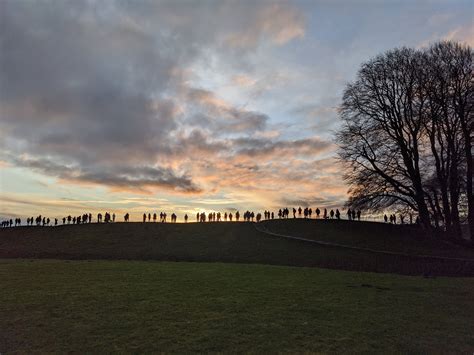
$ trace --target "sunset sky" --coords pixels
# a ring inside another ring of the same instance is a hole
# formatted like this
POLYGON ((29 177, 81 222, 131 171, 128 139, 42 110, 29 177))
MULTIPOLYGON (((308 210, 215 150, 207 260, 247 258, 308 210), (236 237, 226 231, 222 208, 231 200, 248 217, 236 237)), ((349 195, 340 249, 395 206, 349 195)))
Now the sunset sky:
POLYGON ((207 211, 262 210, 296 205, 316 207, 343 206, 348 187, 343 184, 341 169, 334 159, 336 148, 332 133, 339 127, 337 110, 345 84, 354 79, 361 63, 388 49, 400 46, 421 47, 441 39, 451 39, 474 45, 473 1, 237 1, 75 1, 0 0, 0 218, 42 214, 51 217, 88 212, 109 211, 121 215, 127 210, 135 220, 144 212, 177 212, 180 219, 185 212, 207 211))

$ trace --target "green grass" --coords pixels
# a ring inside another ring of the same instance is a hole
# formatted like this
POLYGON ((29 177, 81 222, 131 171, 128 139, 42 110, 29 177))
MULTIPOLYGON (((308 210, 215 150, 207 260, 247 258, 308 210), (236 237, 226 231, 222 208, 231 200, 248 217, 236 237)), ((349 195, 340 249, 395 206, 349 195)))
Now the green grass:
POLYGON ((452 261, 370 253, 365 251, 352 250, 316 245, 305 242, 272 237, 257 231, 252 223, 212 223, 196 224, 124 223, 76 225, 56 227, 31 227, 13 228, 0 230, 0 258, 96 259, 222 262, 321 267, 337 269, 420 275, 424 274, 474 276, 474 251, 444 244, 438 241, 419 239, 413 236, 402 236, 405 229, 376 223, 352 223, 332 221, 320 221, 289 220, 268 222, 270 229, 298 236, 311 236, 336 242, 361 246, 375 246, 379 243, 386 247, 380 249, 399 251, 402 245, 404 252, 461 257, 471 257, 472 261, 452 261))
POLYGON ((273 266, 211 263, 184 263, 125 261, 85 261, 13 260, 0 260, 0 353, 63 352, 89 353, 118 352, 207 352, 211 351, 234 352, 265 352, 404 353, 473 353, 474 347, 474 279, 460 278, 442 278, 428 279, 406 276, 273 266))

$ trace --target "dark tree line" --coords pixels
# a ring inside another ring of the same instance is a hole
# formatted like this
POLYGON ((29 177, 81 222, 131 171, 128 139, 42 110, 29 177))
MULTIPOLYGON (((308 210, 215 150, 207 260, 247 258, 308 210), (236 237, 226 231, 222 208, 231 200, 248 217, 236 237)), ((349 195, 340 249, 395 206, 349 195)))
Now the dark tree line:
POLYGON ((399 48, 391 50, 372 59, 362 65, 354 82, 348 84, 344 93, 340 113, 343 123, 337 137, 340 148, 339 155, 346 166, 345 179, 350 185, 348 206, 355 208, 366 208, 378 211, 391 207, 413 211, 418 215, 421 224, 428 229, 443 229, 452 237, 461 237, 461 224, 465 219, 469 223, 471 240, 474 240, 473 164, 472 149, 474 126, 474 111, 473 49, 468 46, 453 42, 439 42, 426 49, 399 48))

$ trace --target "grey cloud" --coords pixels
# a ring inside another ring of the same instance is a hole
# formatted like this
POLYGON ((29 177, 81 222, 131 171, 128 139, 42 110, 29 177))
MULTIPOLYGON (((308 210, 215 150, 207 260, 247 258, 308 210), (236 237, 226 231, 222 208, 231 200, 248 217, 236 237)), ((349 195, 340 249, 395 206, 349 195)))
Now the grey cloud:
POLYGON ((240 138, 234 140, 233 143, 238 154, 252 156, 256 156, 278 154, 284 155, 285 154, 317 154, 329 150, 332 146, 332 142, 316 138, 311 138, 288 141, 281 140, 275 141, 270 139, 258 138, 240 138))
POLYGON ((217 97, 213 92, 198 88, 186 88, 185 100, 197 113, 191 117, 188 122, 194 125, 198 125, 208 130, 224 133, 251 133, 266 129, 266 124, 269 118, 265 114, 231 106, 223 100, 217 97))
POLYGON ((124 188, 139 191, 147 191, 147 188, 154 187, 160 187, 174 190, 178 192, 195 193, 202 191, 186 174, 178 175, 172 169, 159 167, 143 166, 115 166, 105 169, 101 167, 88 167, 85 170, 84 167, 63 165, 47 159, 38 159, 21 157, 19 158, 11 158, 17 166, 25 167, 63 179, 67 180, 85 182, 105 185, 117 188, 124 188))

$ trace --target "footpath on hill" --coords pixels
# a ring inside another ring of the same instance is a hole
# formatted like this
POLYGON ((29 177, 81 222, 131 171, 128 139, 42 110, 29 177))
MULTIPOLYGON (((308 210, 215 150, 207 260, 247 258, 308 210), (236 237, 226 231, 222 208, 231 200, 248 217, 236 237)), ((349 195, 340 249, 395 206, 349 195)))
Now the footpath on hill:
POLYGON ((271 236, 283 238, 291 240, 296 240, 310 243, 322 246, 362 251, 373 253, 397 256, 412 257, 420 258, 424 259, 427 258, 432 259, 447 260, 451 260, 467 262, 474 262, 474 258, 463 258, 442 256, 421 254, 409 253, 398 252, 383 250, 347 245, 338 243, 319 240, 312 239, 274 232, 268 229, 268 225, 264 221, 254 224, 255 229, 260 232, 271 236))

